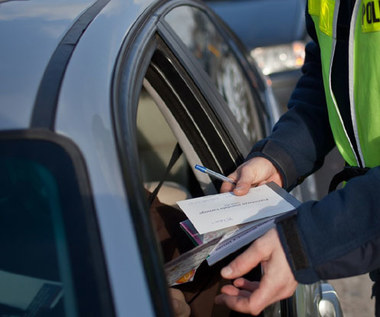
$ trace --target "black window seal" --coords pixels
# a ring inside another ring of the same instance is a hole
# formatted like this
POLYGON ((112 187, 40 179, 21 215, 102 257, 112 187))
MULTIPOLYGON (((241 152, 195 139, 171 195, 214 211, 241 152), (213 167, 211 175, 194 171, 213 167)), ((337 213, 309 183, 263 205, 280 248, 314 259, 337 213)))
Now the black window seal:
POLYGON ((34 104, 30 125, 31 128, 45 128, 53 130, 54 128, 58 99, 62 83, 67 66, 75 48, 85 31, 89 25, 110 0, 97 0, 97 1, 81 14, 81 15, 73 24, 63 37, 51 57, 45 70, 39 86, 34 104))
POLYGON ((216 113, 210 108, 207 101, 193 81, 192 78, 187 76, 187 72, 183 69, 181 64, 162 40, 158 40, 158 47, 152 59, 152 64, 149 68, 147 74, 147 78, 156 91, 165 91, 160 93, 161 97, 165 102, 172 114, 180 124, 181 128, 188 137, 203 164, 208 164, 209 168, 225 174, 231 172, 244 158, 231 140, 229 135, 223 126, 221 126, 216 113), (177 96, 172 94, 172 90, 177 92, 181 99, 179 101, 177 96))
POLYGON ((94 205, 91 194, 92 192, 85 163, 80 151, 74 143, 67 138, 44 129, 30 129, 26 130, 0 131, 0 156, 15 155, 38 162, 50 171, 57 180, 60 195, 64 186, 65 192, 73 199, 60 199, 64 207, 62 214, 67 240, 69 255, 71 264, 79 258, 81 263, 71 265, 76 302, 80 316, 115 316, 113 301, 106 266, 94 205), (76 180, 75 185, 70 180, 70 186, 65 186, 69 175, 73 176, 76 180), (57 166, 57 161, 66 163, 57 166), (74 200, 78 204, 71 204, 74 200), (56 160, 51 156, 56 155, 56 160))
POLYGON ((135 24, 133 28, 127 35, 121 48, 115 65, 111 89, 111 107, 114 132, 124 185, 127 197, 135 197, 127 201, 135 229, 135 234, 141 254, 142 260, 154 311, 157 316, 173 316, 166 278, 162 263, 160 248, 156 239, 148 212, 148 206, 139 169, 139 160, 137 146, 137 142, 129 142, 137 139, 137 130, 136 123, 138 102, 145 74, 156 46, 155 36, 157 16, 151 13, 156 10, 155 6, 148 9, 135 24))

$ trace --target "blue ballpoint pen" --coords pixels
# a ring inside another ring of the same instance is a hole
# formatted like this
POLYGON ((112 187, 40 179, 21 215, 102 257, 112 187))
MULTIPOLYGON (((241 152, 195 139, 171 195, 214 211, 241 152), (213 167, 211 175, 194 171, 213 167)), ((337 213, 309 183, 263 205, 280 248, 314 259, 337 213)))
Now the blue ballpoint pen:
POLYGON ((196 166, 195 164, 195 169, 196 169, 204 173, 206 173, 220 180, 230 182, 228 183, 236 184, 235 181, 230 178, 227 177, 221 174, 211 170, 205 167, 201 166, 197 164, 196 166))

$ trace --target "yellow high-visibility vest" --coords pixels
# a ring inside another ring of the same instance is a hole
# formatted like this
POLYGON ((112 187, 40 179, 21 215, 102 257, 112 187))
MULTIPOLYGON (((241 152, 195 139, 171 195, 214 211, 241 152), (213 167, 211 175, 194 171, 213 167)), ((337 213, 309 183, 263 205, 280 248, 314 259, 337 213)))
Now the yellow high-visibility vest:
POLYGON ((319 44, 321 51, 322 71, 330 123, 336 144, 345 161, 351 166, 372 167, 380 165, 380 0, 357 0, 354 5, 349 32, 348 55, 348 78, 351 121, 355 140, 350 139, 345 126, 335 97, 331 87, 331 76, 337 37, 337 24, 339 8, 339 4, 346 0, 308 0, 308 11, 314 22, 319 44), (353 147, 353 140, 357 146, 356 153, 353 147))

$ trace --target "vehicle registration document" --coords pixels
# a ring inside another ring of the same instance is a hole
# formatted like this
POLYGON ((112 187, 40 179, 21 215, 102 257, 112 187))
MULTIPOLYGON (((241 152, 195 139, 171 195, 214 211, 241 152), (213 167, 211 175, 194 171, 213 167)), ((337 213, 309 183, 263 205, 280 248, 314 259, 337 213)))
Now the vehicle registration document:
POLYGON ((220 230, 225 228, 275 216, 293 210, 299 203, 295 198, 274 183, 270 183, 257 187, 251 188, 248 194, 241 196, 237 196, 230 192, 185 200, 177 202, 178 206, 182 209, 193 225, 200 234, 220 230))

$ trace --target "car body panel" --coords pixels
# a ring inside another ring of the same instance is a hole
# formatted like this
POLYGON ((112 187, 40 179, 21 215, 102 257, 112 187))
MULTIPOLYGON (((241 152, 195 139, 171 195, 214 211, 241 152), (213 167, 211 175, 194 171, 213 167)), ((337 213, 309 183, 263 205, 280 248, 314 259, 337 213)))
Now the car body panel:
POLYGON ((5 129, 9 128, 27 128, 30 122, 32 108, 40 82, 48 62, 55 49, 65 33, 70 27, 75 19, 88 7, 94 2, 93 0, 67 1, 60 4, 55 2, 42 0, 34 1, 15 1, 0 3, 0 37, 2 41, 0 53, 1 66, 0 74, 6 74, 6 77, 0 76, 0 118, 0 126, 5 129), (13 112, 8 111, 9 107, 15 108, 13 112))
POLYGON ((125 316, 131 314, 138 314, 144 316, 154 315, 153 308, 150 304, 150 299, 141 257, 131 257, 130 254, 139 254, 137 247, 136 234, 133 222, 130 216, 129 207, 126 197, 113 135, 113 124, 109 106, 114 63, 101 63, 102 60, 112 61, 116 59, 125 37, 131 26, 130 22, 135 20, 142 12, 143 5, 152 1, 141 2, 140 6, 124 1, 112 1, 96 18, 87 29, 85 35, 78 44, 68 66, 63 83, 58 104, 56 127, 56 131, 74 140, 81 149, 88 165, 89 173, 94 179, 90 179, 104 246, 105 254, 116 311, 119 316, 125 316), (131 285, 134 285, 135 291, 131 292, 131 285), (83 93, 89 91, 93 93, 83 93))

